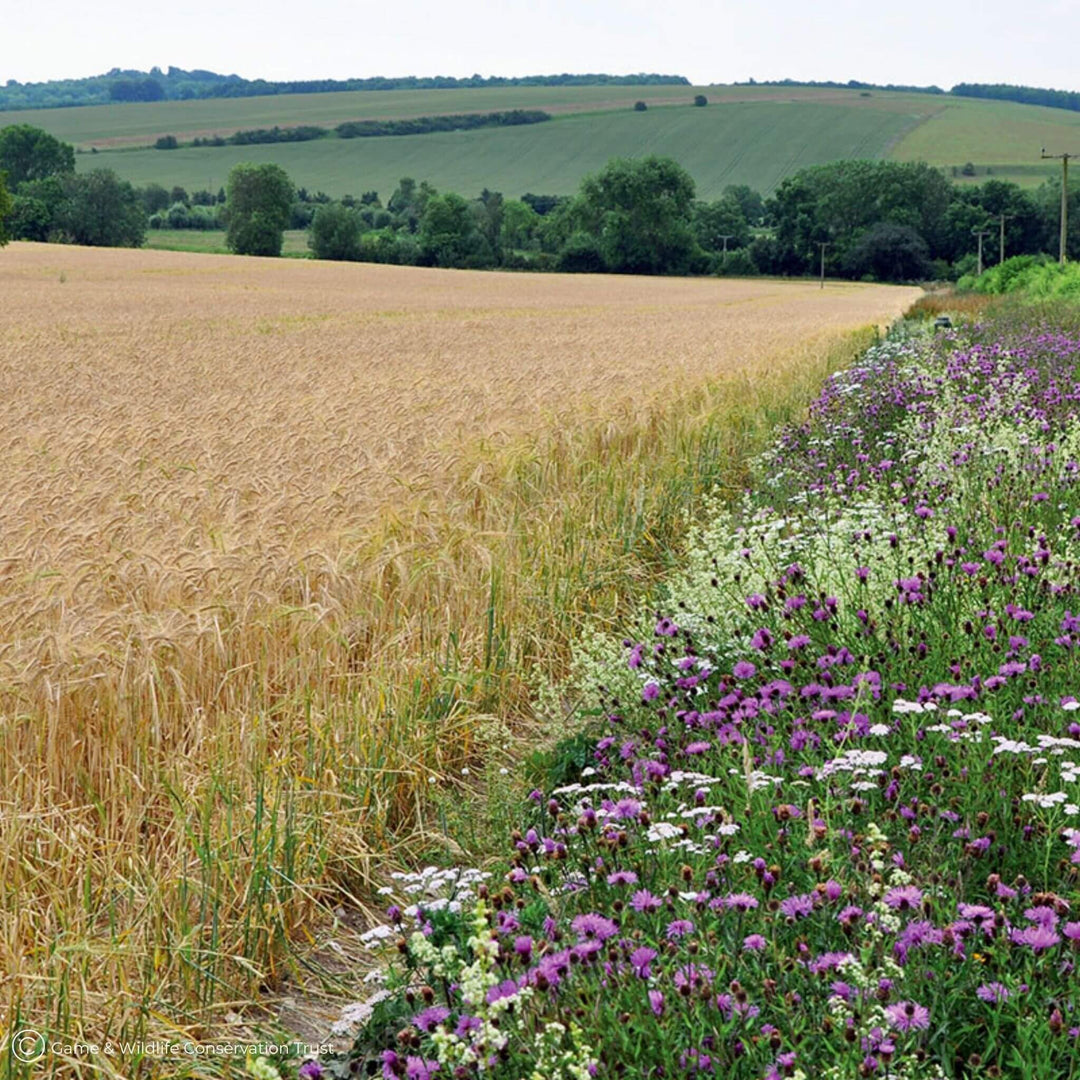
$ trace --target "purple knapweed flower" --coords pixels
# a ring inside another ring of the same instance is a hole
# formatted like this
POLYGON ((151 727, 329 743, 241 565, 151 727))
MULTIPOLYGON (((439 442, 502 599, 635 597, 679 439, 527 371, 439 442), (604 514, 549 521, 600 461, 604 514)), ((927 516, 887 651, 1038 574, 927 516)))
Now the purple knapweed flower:
POLYGON ((999 1003, 1009 999, 1010 993, 1005 985, 999 982, 994 982, 980 985, 976 991, 976 996, 981 1000, 987 1003, 999 1003))
POLYGON ((930 1012, 926 1007, 911 1001, 902 1001, 886 1007, 884 1011, 889 1021, 898 1031, 905 1032, 914 1029, 926 1030, 929 1026, 930 1018, 930 1012))
POLYGON ((693 933, 695 928, 694 923, 689 920, 674 920, 666 927, 666 935, 669 940, 676 940, 682 937, 693 933))
POLYGON ((890 889, 883 897, 885 903, 895 910, 908 910, 918 908, 923 898, 923 892, 915 886, 909 885, 890 889))
POLYGON ((808 893, 787 898, 780 903, 780 912, 787 918, 795 919, 808 917, 813 912, 813 897, 808 893))
POLYGON ((618 927, 612 920, 597 913, 587 913, 575 917, 571 923, 571 929, 578 934, 580 940, 591 940, 604 941, 618 934, 618 927))
POLYGON ((631 953, 630 962, 636 976, 641 979, 648 979, 651 974, 651 963, 658 955, 657 950, 643 946, 636 949, 631 953))

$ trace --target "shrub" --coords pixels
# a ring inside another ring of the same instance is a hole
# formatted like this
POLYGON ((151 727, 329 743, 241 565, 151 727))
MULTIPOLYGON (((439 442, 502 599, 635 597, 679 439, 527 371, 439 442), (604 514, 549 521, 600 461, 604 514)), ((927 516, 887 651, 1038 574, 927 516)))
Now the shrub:
POLYGON ((699 94, 694 97, 693 105, 697 107, 703 107, 708 104, 708 100, 706 96, 702 94, 699 94))
POLYGON ((354 261, 361 258, 361 242, 362 222, 357 211, 338 202, 318 207, 311 222, 308 238, 308 246, 316 258, 343 261, 354 261))
POLYGON ((581 273, 602 273, 608 269, 598 242, 594 236, 584 231, 579 231, 572 234, 558 255, 557 268, 560 272, 581 273))
POLYGON ((641 112, 647 111, 647 106, 646 102, 642 100, 635 101, 634 107, 634 111, 641 112))
POLYGON ((178 148, 179 144, 176 136, 170 134, 158 138, 155 142, 154 147, 159 150, 173 150, 178 148))
POLYGON ((715 273, 719 276, 733 276, 742 277, 755 276, 759 273, 754 261, 747 249, 741 248, 720 256, 717 262, 715 273))

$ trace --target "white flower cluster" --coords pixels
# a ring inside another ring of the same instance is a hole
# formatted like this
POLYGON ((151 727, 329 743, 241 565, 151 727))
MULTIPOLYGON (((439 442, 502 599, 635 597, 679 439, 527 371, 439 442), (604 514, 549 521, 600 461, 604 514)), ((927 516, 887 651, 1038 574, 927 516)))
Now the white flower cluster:
POLYGON ((331 1026, 331 1034, 336 1037, 352 1035, 362 1027, 370 1020, 376 1005, 382 1001, 386 1000, 391 996, 388 991, 381 989, 363 1002, 350 1003, 342 1008, 339 1017, 331 1026))

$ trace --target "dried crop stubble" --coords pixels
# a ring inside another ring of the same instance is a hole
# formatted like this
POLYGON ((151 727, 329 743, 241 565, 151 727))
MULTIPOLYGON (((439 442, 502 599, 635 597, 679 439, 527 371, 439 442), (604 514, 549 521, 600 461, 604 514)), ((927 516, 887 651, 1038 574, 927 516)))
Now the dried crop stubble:
POLYGON ((896 316, 915 290, 791 283, 507 275, 15 244, 0 257, 0 443, 4 461, 0 535, 0 969, 10 973, 9 997, 33 1013, 62 1001, 73 1025, 147 1028, 134 1004, 151 999, 195 1025, 213 1000, 253 989, 307 917, 312 887, 364 885, 372 860, 417 833, 426 778, 456 772, 476 751, 480 713, 521 706, 529 667, 557 669, 562 646, 584 617, 607 616, 643 580, 642 552, 661 548, 703 480, 739 476, 686 462, 729 455, 733 466, 784 403, 798 402, 840 334, 896 316))

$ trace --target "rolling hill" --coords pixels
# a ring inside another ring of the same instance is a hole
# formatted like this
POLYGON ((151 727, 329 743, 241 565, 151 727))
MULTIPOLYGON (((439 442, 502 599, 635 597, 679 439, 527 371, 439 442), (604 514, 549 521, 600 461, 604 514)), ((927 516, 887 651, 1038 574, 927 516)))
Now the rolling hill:
POLYGON ((78 169, 107 165, 134 182, 217 189, 237 161, 273 161, 282 165, 298 184, 336 196, 374 189, 386 197, 404 174, 431 181, 437 188, 472 195, 487 187, 515 196, 530 191, 563 195, 576 189, 582 176, 614 156, 670 154, 694 175, 701 197, 714 197, 729 183, 745 183, 767 194, 786 176, 807 165, 851 157, 926 160, 957 175, 966 162, 974 163, 978 180, 991 173, 1033 187, 1053 172, 1052 164, 1039 161, 1040 147, 1080 147, 1080 114, 1039 106, 915 93, 783 86, 605 86, 573 87, 559 86, 351 92, 101 106, 0 113, 0 121, 33 123, 78 146, 78 169), (160 135, 173 134, 181 141, 250 128, 312 124, 329 127, 346 120, 388 119, 511 109, 545 109, 554 119, 538 126, 345 140, 330 138, 303 143, 154 150, 151 143, 160 135), (708 96, 706 109, 689 104, 696 92, 708 96), (638 100, 648 103, 645 113, 632 110, 638 100))

